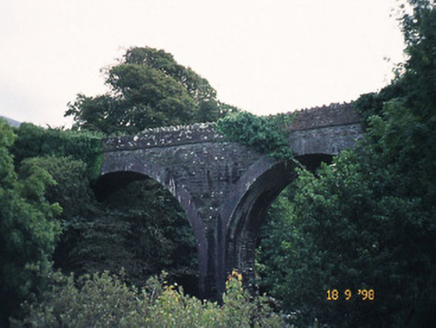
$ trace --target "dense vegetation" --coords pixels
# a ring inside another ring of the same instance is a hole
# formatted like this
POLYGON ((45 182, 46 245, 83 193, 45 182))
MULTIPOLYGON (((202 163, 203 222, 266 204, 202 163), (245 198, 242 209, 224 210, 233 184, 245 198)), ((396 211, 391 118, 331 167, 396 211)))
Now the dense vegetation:
POLYGON ((436 208, 435 204, 436 192, 436 9, 426 1, 412 1, 414 12, 402 18, 408 58, 393 83, 376 94, 364 95, 354 104, 366 120, 365 140, 352 151, 345 152, 330 165, 324 165, 315 173, 298 169, 299 178, 281 198, 288 197, 291 202, 282 199, 273 209, 283 213, 271 218, 269 224, 263 227, 260 250, 261 285, 281 301, 285 311, 297 313, 298 320, 304 327, 315 318, 331 326, 364 327, 429 327, 435 325, 436 287, 436 208), (375 301, 363 301, 359 290, 375 290, 375 301), (339 290, 339 301, 327 301, 327 290, 339 290), (344 293, 349 288, 354 295, 346 302, 344 293))
MULTIPOLYGON (((73 131, 40 128, 27 123, 14 130, 0 120, 0 280, 1 326, 13 315, 13 327, 111 327, 201 326, 206 327, 255 326, 284 327, 283 319, 302 328, 319 323, 334 327, 430 327, 436 325, 436 237, 436 10, 431 0, 410 0, 401 18, 408 60, 397 68, 397 77, 380 92, 361 96, 355 103, 364 120, 364 139, 357 146, 312 173, 299 166, 297 179, 286 188, 271 207, 260 234, 256 263, 259 288, 275 298, 253 297, 241 289, 241 277, 236 271, 230 276, 222 305, 196 300, 197 268, 194 237, 184 214, 176 200, 153 181, 144 179, 112 192, 110 196, 97 198, 92 188, 101 160, 100 140, 103 135, 118 133, 136 133, 147 127, 217 120, 236 109, 217 100, 216 93, 206 80, 176 62, 170 54, 150 48, 130 48, 119 63, 108 70, 106 82, 110 89, 107 94, 94 97, 79 95, 65 115, 73 115, 76 122, 73 131), (266 302, 273 304, 287 316, 275 315, 266 302), (371 300, 358 290, 373 290, 375 297, 371 300), (163 271, 165 278, 151 277, 163 271)), ((279 116, 266 118, 240 112, 219 121, 218 127, 228 138, 280 159, 294 160, 286 144, 286 134, 279 128, 291 119, 279 116)))
POLYGON ((25 304, 29 314, 23 321, 14 320, 12 327, 22 327, 26 325, 33 327, 124 327, 128 328, 159 327, 274 327, 280 328, 285 326, 283 320, 276 314, 270 311, 266 297, 259 297, 253 300, 247 291, 242 290, 242 277, 237 272, 233 272, 226 284, 226 292, 223 296, 223 306, 207 301, 202 302, 196 298, 185 294, 182 288, 172 285, 168 285, 161 279, 152 278, 148 280, 144 289, 139 290, 135 287, 129 287, 121 281, 119 277, 106 273, 83 276, 76 280, 71 276, 67 277, 58 272, 50 275, 51 287, 44 293, 42 302, 35 305, 25 304))
POLYGON ((14 169, 13 158, 9 151, 10 147, 15 139, 15 135, 5 121, 0 120, 0 246, 0 304, 2 304, 2 314, 0 324, 4 324, 6 315, 17 310, 19 304, 30 292, 35 290, 41 282, 39 274, 47 271, 50 266, 50 257, 53 253, 55 244, 60 232, 60 224, 53 218, 62 211, 58 204, 51 204, 45 199, 44 194, 46 187, 56 183, 47 171, 29 162, 25 163, 26 169, 17 174, 14 169))

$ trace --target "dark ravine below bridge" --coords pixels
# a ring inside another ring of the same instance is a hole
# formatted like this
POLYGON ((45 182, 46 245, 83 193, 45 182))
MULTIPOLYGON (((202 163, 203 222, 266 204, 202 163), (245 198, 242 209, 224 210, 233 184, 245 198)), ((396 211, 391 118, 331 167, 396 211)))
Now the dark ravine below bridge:
MULTIPOLYGON (((141 134, 105 139, 103 143, 104 154, 100 176, 97 182, 97 188, 110 192, 107 186, 111 184, 125 184, 146 176, 155 180, 170 191, 182 206, 192 227, 196 240, 199 259, 199 285, 201 297, 219 301, 224 290, 226 277, 233 269, 238 269, 248 282, 254 275, 254 254, 258 230, 270 204, 294 177, 293 164, 281 162, 236 143, 226 142, 217 132, 213 123, 144 130, 141 134)), ((296 159, 311 169, 317 168, 321 161, 329 161, 332 156, 340 154, 343 150, 354 146, 356 139, 361 137, 361 119, 351 104, 333 105, 299 111, 296 117, 288 127, 290 132, 289 145, 296 159)))

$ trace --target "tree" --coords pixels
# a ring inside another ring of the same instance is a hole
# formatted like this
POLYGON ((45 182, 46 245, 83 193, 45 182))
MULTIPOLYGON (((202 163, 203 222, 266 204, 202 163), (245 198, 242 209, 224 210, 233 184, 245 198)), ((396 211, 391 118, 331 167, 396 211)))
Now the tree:
POLYGON ((8 149, 14 143, 15 136, 10 126, 4 121, 0 119, 0 255, 0 301, 2 305, 0 313, 0 324, 5 325, 9 315, 17 309, 19 303, 32 291, 41 286, 40 274, 49 269, 51 257, 54 251, 55 243, 60 232, 60 224, 53 218, 60 213, 61 209, 58 204, 51 204, 45 199, 44 194, 46 187, 56 183, 46 170, 30 164, 20 171, 19 177, 14 170, 13 158, 8 149))
POLYGON ((217 100, 215 91, 210 85, 208 81, 200 76, 191 69, 178 64, 174 59, 172 55, 164 51, 146 47, 142 48, 135 47, 128 50, 118 65, 107 70, 106 84, 111 88, 107 94, 94 97, 89 97, 82 94, 78 95, 75 102, 70 104, 65 116, 72 116, 75 120, 74 128, 100 131, 107 134, 116 132, 137 133, 146 128, 152 128, 162 126, 188 124, 198 122, 215 121, 229 111, 237 110, 234 108, 217 100))
POLYGON ((386 327, 426 327, 435 325, 436 261, 436 207, 434 203, 436 196, 436 98, 436 36, 436 9, 432 1, 410 1, 411 7, 402 17, 408 59, 391 85, 376 94, 362 96, 355 104, 365 117, 365 140, 352 151, 345 152, 330 165, 324 165, 314 174, 301 169, 294 185, 295 194, 288 214, 278 223, 273 221, 269 226, 282 228, 269 230, 268 239, 261 242, 262 250, 268 249, 261 261, 264 278, 273 289, 271 293, 281 299, 286 310, 295 313, 307 325, 314 317, 331 326, 386 327), (359 290, 375 290, 375 301, 362 301, 359 290), (327 301, 327 290, 339 290, 339 301, 327 301), (347 301, 344 294, 349 288, 354 296, 347 301))
POLYGON ((402 178, 394 169, 379 168, 381 158, 365 152, 366 156, 372 156, 367 161, 353 153, 345 153, 330 166, 325 165, 315 174, 301 170, 294 186, 296 192, 290 212, 279 224, 275 223, 281 229, 267 230, 269 234, 262 247, 268 251, 263 273, 272 288, 271 294, 282 300, 287 311, 300 313, 305 325, 315 318, 334 326, 350 326, 369 327, 412 326, 418 318, 425 318, 427 308, 433 301, 431 296, 434 291, 428 287, 434 283, 435 246, 434 237, 436 227, 434 219, 436 212, 426 210, 423 199, 405 194, 409 186, 400 183, 402 178), (375 302, 363 301, 358 295, 358 289, 376 290, 375 302), (326 291, 334 289, 341 291, 341 299, 337 302, 328 302, 326 291), (343 293, 348 289, 352 290, 354 296, 349 302, 345 301, 343 293), (271 279, 275 279, 275 284, 271 284, 271 279))

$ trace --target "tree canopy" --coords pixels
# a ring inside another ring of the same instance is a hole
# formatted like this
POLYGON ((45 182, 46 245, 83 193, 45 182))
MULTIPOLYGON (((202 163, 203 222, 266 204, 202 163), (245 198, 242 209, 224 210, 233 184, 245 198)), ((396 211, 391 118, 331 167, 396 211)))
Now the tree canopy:
POLYGON ((192 70, 177 63, 171 54, 164 51, 146 47, 135 47, 128 50, 118 64, 106 70, 106 83, 110 89, 108 93, 93 97, 78 94, 75 102, 69 104, 69 108, 65 115, 73 117, 75 121, 74 128, 100 131, 106 134, 110 134, 115 132, 136 133, 146 128, 173 125, 182 125, 197 122, 215 121, 230 111, 236 110, 236 108, 219 101, 216 92, 207 80, 203 78, 192 70))

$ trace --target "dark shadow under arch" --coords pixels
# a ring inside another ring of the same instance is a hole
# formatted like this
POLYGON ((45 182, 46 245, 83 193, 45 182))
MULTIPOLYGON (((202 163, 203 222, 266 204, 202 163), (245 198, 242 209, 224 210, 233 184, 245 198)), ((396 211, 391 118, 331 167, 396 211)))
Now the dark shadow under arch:
POLYGON ((207 257, 207 244, 205 241, 203 223, 198 216, 197 211, 189 193, 184 188, 174 184, 174 180, 170 174, 166 174, 164 179, 160 176, 153 176, 152 172, 149 174, 132 170, 128 171, 115 169, 100 176, 93 186, 97 199, 102 200, 132 183, 138 181, 149 179, 154 181, 170 193, 177 201, 184 212, 195 237, 197 250, 199 267, 199 284, 198 288, 200 296, 204 291, 204 277, 205 268, 203 268, 205 262, 200 259, 207 257))

